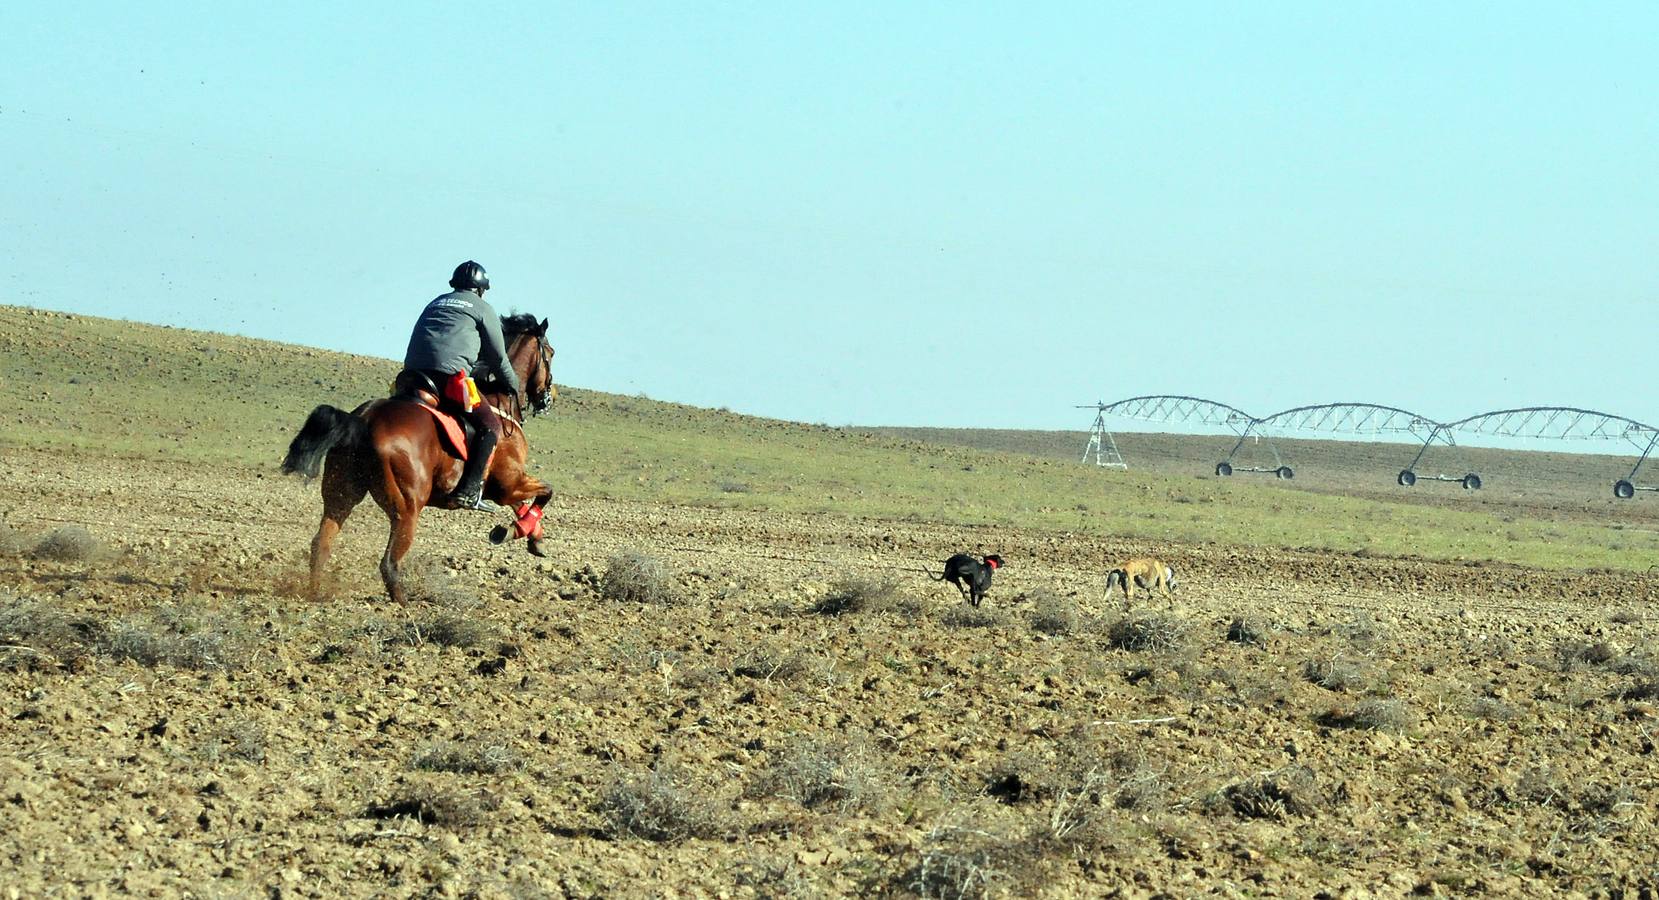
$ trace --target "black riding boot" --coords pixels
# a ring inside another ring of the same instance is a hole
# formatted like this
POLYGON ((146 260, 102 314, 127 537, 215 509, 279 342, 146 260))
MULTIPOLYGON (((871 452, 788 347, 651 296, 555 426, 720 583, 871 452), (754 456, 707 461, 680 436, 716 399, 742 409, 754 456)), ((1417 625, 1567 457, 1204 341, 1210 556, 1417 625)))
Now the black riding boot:
POLYGON ((483 486, 491 454, 498 441, 497 435, 487 429, 480 428, 469 445, 468 454, 459 483, 451 494, 445 506, 455 509, 488 510, 482 499, 483 486))

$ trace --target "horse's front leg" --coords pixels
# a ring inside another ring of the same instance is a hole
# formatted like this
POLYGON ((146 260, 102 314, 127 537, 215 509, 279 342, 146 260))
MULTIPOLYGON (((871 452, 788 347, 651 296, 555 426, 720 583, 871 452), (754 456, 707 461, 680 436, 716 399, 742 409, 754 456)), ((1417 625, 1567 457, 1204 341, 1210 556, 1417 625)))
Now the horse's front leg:
POLYGON ((552 490, 537 479, 521 472, 510 487, 502 488, 496 492, 498 503, 512 508, 516 520, 512 526, 498 526, 492 530, 490 538, 493 543, 503 543, 510 538, 527 537, 527 550, 540 558, 548 555, 542 546, 542 526, 541 521, 545 505, 551 498, 552 490))
POLYGON ((419 506, 405 513, 393 515, 388 543, 380 565, 381 574, 390 599, 400 605, 406 604, 406 595, 401 582, 401 561, 413 544, 419 513, 419 506))

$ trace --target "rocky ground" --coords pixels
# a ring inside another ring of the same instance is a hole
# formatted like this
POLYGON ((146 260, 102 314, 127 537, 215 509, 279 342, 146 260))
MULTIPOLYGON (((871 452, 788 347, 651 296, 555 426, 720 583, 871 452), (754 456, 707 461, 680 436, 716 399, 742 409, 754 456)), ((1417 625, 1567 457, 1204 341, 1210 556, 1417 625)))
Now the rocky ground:
POLYGON ((551 560, 485 543, 490 516, 429 511, 410 564, 419 597, 403 609, 386 603, 375 572, 386 521, 370 504, 345 531, 325 600, 302 596, 304 555, 319 507, 317 487, 261 470, 7 450, 0 462, 0 888, 6 896, 927 896, 1633 896, 1659 881, 1655 802, 1659 661, 1653 578, 1210 546, 1136 546, 1075 535, 556 498, 547 518, 551 560), (1110 560, 1148 552, 1164 556, 1183 576, 1176 598, 1123 606, 1100 591, 1110 560), (923 574, 958 549, 1003 555, 988 602, 976 611, 923 574))

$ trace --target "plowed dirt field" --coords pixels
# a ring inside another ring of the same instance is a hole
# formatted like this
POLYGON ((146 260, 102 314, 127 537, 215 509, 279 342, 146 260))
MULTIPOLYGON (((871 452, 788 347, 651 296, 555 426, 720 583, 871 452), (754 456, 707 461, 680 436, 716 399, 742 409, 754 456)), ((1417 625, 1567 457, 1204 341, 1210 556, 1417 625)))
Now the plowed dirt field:
POLYGON ((302 595, 304 556, 320 506, 317 488, 262 467, 166 466, 153 460, 7 450, 0 470, 0 894, 7 896, 1004 896, 1632 896, 1658 881, 1659 635, 1651 576, 1189 545, 1145 546, 1056 532, 974 529, 557 497, 548 509, 551 560, 483 540, 502 515, 428 511, 411 562, 420 597, 401 609, 386 602, 376 572, 386 520, 370 503, 344 531, 325 599, 302 595), (1165 558, 1182 578, 1173 601, 1104 598, 1101 578, 1112 560, 1148 552, 1165 558), (985 549, 1008 560, 978 611, 926 576, 954 551, 985 549))

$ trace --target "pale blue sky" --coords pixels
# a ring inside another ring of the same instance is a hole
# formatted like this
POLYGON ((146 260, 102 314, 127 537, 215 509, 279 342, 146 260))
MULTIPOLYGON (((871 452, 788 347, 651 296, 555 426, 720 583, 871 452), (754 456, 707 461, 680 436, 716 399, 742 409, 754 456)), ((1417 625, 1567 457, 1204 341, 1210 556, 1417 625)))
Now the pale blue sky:
POLYGON ((3 301, 202 328, 399 358, 416 312, 469 256, 489 267, 493 302, 551 319, 561 383, 828 424, 1086 428, 1091 415, 1072 405, 1152 393, 1196 394, 1264 413, 1307 403, 1365 399, 1447 419, 1511 405, 1574 404, 1659 423, 1649 366, 1659 238, 1659 4, 586 3, 408 4, 10 3, 0 7, 0 249, 3 301))

